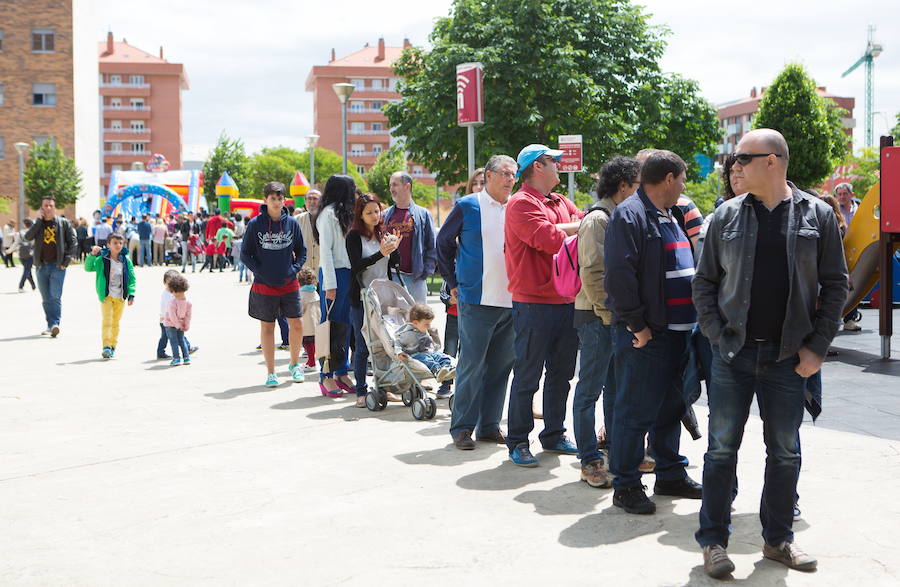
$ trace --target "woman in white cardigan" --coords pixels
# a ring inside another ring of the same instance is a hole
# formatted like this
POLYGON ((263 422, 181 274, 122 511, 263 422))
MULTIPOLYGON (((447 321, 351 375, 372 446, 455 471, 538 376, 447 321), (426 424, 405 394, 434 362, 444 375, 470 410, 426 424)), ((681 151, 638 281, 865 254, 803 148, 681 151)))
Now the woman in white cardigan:
POLYGON ((348 377, 350 337, 352 333, 349 300, 351 273, 351 264, 347 253, 345 239, 351 224, 357 189, 353 179, 345 175, 333 175, 326 182, 314 233, 320 247, 319 290, 322 321, 328 320, 345 325, 346 340, 331 341, 332 350, 339 344, 344 350, 344 359, 340 365, 331 365, 332 370, 320 374, 320 392, 329 397, 341 397, 344 391, 354 392, 352 380, 348 377))

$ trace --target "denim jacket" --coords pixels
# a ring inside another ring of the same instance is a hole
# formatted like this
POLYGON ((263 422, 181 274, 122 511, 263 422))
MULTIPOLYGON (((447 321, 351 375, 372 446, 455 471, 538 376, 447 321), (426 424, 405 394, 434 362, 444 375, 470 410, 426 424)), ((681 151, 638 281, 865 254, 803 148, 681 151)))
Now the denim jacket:
MULTIPOLYGON (((786 317, 782 332, 779 360, 790 358, 804 346, 823 358, 838 329, 839 321, 848 293, 848 276, 841 238, 834 212, 826 203, 801 191, 788 181, 792 194, 787 214, 787 259, 790 270, 786 317)), ((709 225, 700 259, 693 282, 693 300, 698 313, 701 330, 719 350, 724 360, 729 363, 744 346, 745 341, 758 226, 750 193, 728 201, 715 211, 709 225)))
MULTIPOLYGON (((437 263, 437 254, 434 224, 431 213, 426 209, 410 201, 409 212, 414 220, 414 231, 412 245, 412 277, 417 280, 426 278, 434 273, 437 263)), ((383 213, 383 220, 385 224, 389 223, 397 207, 392 205, 383 213)))

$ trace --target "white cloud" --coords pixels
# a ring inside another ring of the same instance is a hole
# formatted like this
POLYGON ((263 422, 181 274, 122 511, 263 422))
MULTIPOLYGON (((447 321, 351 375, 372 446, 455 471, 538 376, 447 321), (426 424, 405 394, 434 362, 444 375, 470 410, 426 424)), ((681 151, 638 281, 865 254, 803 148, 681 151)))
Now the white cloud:
MULTIPOLYGON (((223 128, 232 136, 242 138, 250 150, 281 144, 305 149, 304 137, 312 131, 312 95, 305 91, 304 82, 312 65, 327 63, 332 46, 341 57, 383 36, 389 45, 399 45, 406 36, 415 44, 426 44, 434 19, 447 14, 451 0, 342 0, 335 2, 264 0, 249 2, 242 0, 158 0, 152 4, 153 15, 147 15, 148 4, 131 0, 98 0, 98 41, 110 27, 118 41, 124 36, 132 44, 155 54, 162 44, 167 59, 185 64, 192 88, 183 94, 183 124, 186 155, 188 146, 209 149, 223 128)), ((864 52, 868 20, 898 12, 894 0, 861 0, 845 11, 813 0, 756 0, 751 3, 725 3, 708 0, 642 0, 655 24, 665 24, 672 30, 662 67, 699 81, 702 92, 713 104, 749 95, 750 87, 768 85, 787 62, 800 60, 818 82, 834 94, 856 97, 857 139, 861 139, 863 126, 864 76, 862 69, 841 80, 840 74, 864 52)), ((898 20, 881 17, 876 35, 886 48, 875 64, 875 109, 886 113, 875 117, 876 135, 884 132, 900 109, 900 46, 890 42, 900 37, 898 20)))

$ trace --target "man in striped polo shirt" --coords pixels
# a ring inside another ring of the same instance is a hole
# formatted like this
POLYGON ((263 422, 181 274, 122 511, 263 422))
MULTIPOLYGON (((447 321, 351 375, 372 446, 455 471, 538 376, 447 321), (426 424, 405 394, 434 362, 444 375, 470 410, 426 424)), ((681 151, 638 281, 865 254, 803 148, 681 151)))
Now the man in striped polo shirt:
POLYGON ((641 188, 617 207, 610 221, 605 237, 607 306, 613 313, 614 368, 616 373, 616 396, 612 437, 610 471, 615 474, 613 504, 629 513, 650 514, 655 512, 655 505, 644 493, 639 468, 644 456, 644 437, 649 432, 651 450, 656 461, 654 493, 695 499, 701 498, 701 486, 686 475, 687 458, 679 454, 681 428, 679 423, 686 410, 682 395, 682 379, 688 339, 697 319, 691 298, 691 279, 694 273, 692 246, 685 231, 684 215, 676 204, 684 186, 686 165, 679 156, 669 151, 659 150, 651 153, 641 167, 641 188))

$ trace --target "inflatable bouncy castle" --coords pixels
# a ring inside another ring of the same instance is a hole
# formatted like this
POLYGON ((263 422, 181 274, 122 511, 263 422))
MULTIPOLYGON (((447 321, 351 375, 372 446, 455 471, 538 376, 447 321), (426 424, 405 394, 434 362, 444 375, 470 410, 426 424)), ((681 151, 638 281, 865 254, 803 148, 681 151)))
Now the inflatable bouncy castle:
POLYGON ((168 163, 162 155, 154 154, 147 165, 147 171, 138 170, 130 171, 112 171, 106 203, 100 210, 102 217, 113 216, 120 212, 127 218, 133 217, 139 218, 144 214, 164 216, 174 213, 185 212, 197 212, 200 207, 202 191, 202 179, 201 172, 197 170, 184 170, 168 171, 168 163))

